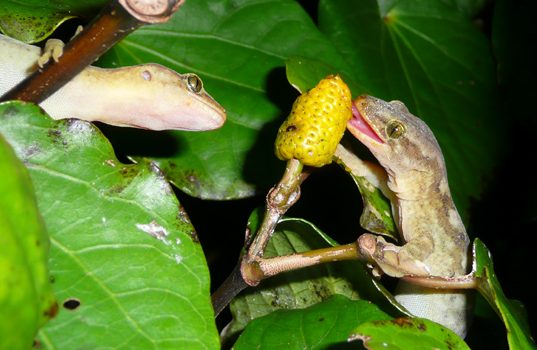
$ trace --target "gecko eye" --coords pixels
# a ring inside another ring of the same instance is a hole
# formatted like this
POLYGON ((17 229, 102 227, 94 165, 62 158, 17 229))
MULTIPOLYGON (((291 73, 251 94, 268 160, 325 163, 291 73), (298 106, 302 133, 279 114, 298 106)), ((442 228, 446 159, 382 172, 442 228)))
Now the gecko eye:
POLYGON ((393 139, 396 139, 403 135, 406 131, 406 128, 404 124, 396 120, 392 120, 387 123, 385 131, 386 131, 387 136, 393 139))
POLYGON ((190 74, 187 78, 187 85, 190 91, 191 91, 197 94, 198 93, 203 89, 203 84, 201 80, 198 76, 194 74, 190 74))

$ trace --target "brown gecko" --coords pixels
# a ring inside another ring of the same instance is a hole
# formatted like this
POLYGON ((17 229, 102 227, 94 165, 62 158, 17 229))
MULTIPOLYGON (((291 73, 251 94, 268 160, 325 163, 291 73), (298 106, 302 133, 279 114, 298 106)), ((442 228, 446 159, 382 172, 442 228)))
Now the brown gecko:
MULTIPOLYGON (((404 245, 400 246, 388 242, 380 236, 365 234, 358 238, 360 252, 385 273, 394 277, 401 277, 405 275, 452 277, 466 275, 469 238, 450 194, 445 163, 441 150, 432 132, 424 122, 410 113, 401 101, 388 102, 369 96, 362 96, 353 102, 353 117, 347 125, 349 131, 371 151, 387 174, 388 198, 392 199, 392 210, 404 245)), ((453 330, 462 337, 466 334, 468 302, 466 293, 461 291, 428 289, 400 281, 395 293, 397 301, 414 315, 435 321, 453 330)), ((359 171, 367 171, 367 166, 359 171)))

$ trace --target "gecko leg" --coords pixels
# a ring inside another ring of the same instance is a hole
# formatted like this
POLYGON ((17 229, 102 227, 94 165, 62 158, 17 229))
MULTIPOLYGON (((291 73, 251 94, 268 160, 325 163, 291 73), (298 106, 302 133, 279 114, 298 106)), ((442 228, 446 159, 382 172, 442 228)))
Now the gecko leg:
MULTIPOLYGON (((42 55, 38 58, 37 63, 40 68, 41 68, 52 58, 56 63, 62 55, 65 44, 62 40, 52 38, 54 39, 48 39, 44 46, 42 55)), ((71 38, 71 39, 78 35, 79 33, 83 31, 83 26, 79 25, 76 30, 75 34, 71 38)))
POLYGON ((401 277, 405 275, 425 276, 429 276, 430 272, 428 268, 423 262, 428 254, 427 251, 432 251, 423 248, 429 246, 433 245, 429 242, 408 242, 402 247, 385 241, 383 237, 370 234, 363 234, 358 238, 357 243, 360 253, 370 261, 376 265, 385 273, 393 277, 401 277), (414 251, 413 247, 419 247, 414 251))
POLYGON ((41 69, 46 63, 50 61, 51 57, 56 63, 58 60, 63 54, 63 49, 65 45, 63 41, 58 39, 48 39, 43 50, 42 55, 38 58, 37 63, 41 69))

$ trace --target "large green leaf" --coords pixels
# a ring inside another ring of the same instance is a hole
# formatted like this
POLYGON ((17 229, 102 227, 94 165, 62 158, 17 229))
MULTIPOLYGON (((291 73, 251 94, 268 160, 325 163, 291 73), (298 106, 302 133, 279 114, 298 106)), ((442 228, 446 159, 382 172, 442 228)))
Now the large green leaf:
MULTIPOLYGON (((394 315, 402 315, 384 298, 385 291, 373 281, 361 262, 340 262, 324 264, 300 270, 283 273, 264 281, 257 287, 248 289, 232 301, 230 308, 233 315, 233 321, 227 329, 227 336, 240 331, 252 320, 281 309, 301 309, 323 301, 335 294, 340 294, 352 299, 367 299, 373 301, 394 315)), ((265 251, 265 257, 286 255, 336 245, 334 241, 312 224, 302 219, 284 218, 278 225, 265 251)), ((250 224, 257 222, 258 212, 254 212, 250 218, 250 224)), ((255 225, 250 225, 251 232, 256 232, 255 225)))
POLYGON ((507 330, 507 337, 510 349, 537 349, 535 342, 531 337, 531 332, 529 327, 525 310, 522 304, 515 300, 511 300, 506 297, 495 274, 491 255, 489 251, 480 239, 476 239, 473 246, 474 264, 474 273, 478 280, 478 290, 496 311, 503 321, 507 330))
MULTIPOLYGON (((273 154, 273 144, 279 123, 287 114, 296 95, 285 79, 284 63, 289 56, 320 57, 341 67, 344 63, 329 41, 319 32, 310 18, 294 0, 269 0, 207 1, 187 1, 168 23, 140 29, 118 44, 101 63, 109 66, 151 62, 161 63, 181 73, 191 71, 197 73, 203 78, 206 90, 225 107, 228 113, 228 120, 223 128, 217 131, 200 133, 175 132, 167 134, 168 138, 144 139, 144 135, 130 142, 126 140, 122 145, 126 154, 148 156, 156 160, 166 174, 179 188, 196 197, 218 199, 228 199, 249 196, 259 190, 263 191, 277 181, 283 167, 273 154), (160 149, 152 153, 138 147, 141 142, 148 144, 158 142, 160 149)), ((119 142, 118 137, 111 135, 112 143, 119 142)))
POLYGON ((391 317, 369 302, 361 300, 353 301, 341 295, 336 295, 323 302, 302 310, 281 310, 255 320, 249 324, 234 346, 236 350, 247 349, 318 349, 339 348, 346 343, 348 337, 356 326, 364 322, 371 321, 390 320, 391 317))
POLYGON ((44 115, 33 105, 10 102, 0 106, 0 130, 29 170, 36 191, 39 207, 51 238, 52 247, 49 266, 57 298, 63 306, 58 316, 41 331, 40 340, 45 348, 69 349, 80 348, 108 348, 121 349, 144 348, 172 349, 183 348, 218 348, 218 340, 209 295, 209 276, 203 254, 187 216, 180 207, 170 186, 154 163, 146 162, 135 165, 122 164, 117 160, 109 143, 91 123, 75 120, 54 121, 44 115))
POLYGON ((330 64, 322 60, 322 57, 311 59, 300 57, 291 57, 286 60, 286 75, 290 84, 302 93, 311 89, 317 85, 319 81, 328 75, 339 74, 352 92, 361 91, 365 90, 365 88, 356 82, 352 75, 342 70, 341 67, 337 68, 330 64))
POLYGON ((373 304, 363 300, 353 301, 341 295, 335 295, 325 301, 301 310, 281 310, 255 320, 250 323, 234 345, 234 349, 301 349, 362 348, 357 344, 345 346, 349 339, 359 339, 363 340, 367 349, 469 349, 462 339, 449 330, 431 321, 419 319, 398 318, 394 319, 373 304))
POLYGON ((47 269, 47 261, 49 246, 49 242, 44 225, 37 209, 37 205, 28 173, 23 164, 18 160, 13 151, 0 134, 0 219, 0 349, 25 350, 31 347, 38 329, 51 317, 56 313, 57 307, 54 299, 47 269))
MULTIPOLYGON (((319 8, 319 27, 331 40, 352 68, 352 78, 365 90, 353 91, 353 95, 368 93, 387 100, 397 99, 403 101, 413 113, 425 120, 434 132, 441 145, 447 164, 452 192, 462 216, 467 219, 471 197, 478 197, 485 185, 484 178, 489 175, 501 153, 503 123, 498 106, 499 98, 496 90, 495 71, 488 42, 485 36, 477 30, 470 19, 442 1, 419 1, 411 0, 389 1, 364 0, 358 4, 351 0, 321 0, 319 8)), ((335 62, 330 64, 339 68, 335 62)))

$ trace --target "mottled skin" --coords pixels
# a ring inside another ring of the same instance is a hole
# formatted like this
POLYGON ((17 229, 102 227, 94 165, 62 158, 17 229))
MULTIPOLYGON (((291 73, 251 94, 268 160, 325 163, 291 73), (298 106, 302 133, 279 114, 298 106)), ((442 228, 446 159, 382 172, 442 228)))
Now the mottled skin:
MULTIPOLYGON (((387 186, 393 193, 392 209, 404 245, 400 246, 387 242, 381 237, 369 234, 362 235, 358 241, 362 253, 368 257, 386 274, 397 277, 408 275, 454 277, 466 274, 469 241, 465 228, 453 202, 449 189, 445 164, 441 150, 432 132, 424 122, 411 114, 402 102, 396 101, 388 102, 369 96, 361 96, 354 102, 353 111, 354 118, 348 123, 348 128, 354 136, 367 146, 385 170, 388 177, 387 186)), ((395 298, 413 314, 433 320, 446 326, 462 336, 466 333, 467 298, 465 293, 451 291, 443 292, 410 285, 401 281, 395 298)))

